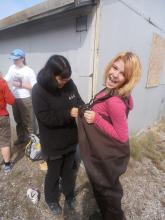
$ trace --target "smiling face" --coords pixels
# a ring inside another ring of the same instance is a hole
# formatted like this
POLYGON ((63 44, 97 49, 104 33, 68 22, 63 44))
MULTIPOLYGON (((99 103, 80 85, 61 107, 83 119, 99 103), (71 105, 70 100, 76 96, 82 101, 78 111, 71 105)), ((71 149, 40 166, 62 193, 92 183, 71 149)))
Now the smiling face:
POLYGON ((115 61, 112 65, 109 71, 108 71, 105 84, 108 89, 117 89, 121 87, 125 82, 126 81, 124 73, 124 64, 123 60, 119 59, 120 60, 115 61))

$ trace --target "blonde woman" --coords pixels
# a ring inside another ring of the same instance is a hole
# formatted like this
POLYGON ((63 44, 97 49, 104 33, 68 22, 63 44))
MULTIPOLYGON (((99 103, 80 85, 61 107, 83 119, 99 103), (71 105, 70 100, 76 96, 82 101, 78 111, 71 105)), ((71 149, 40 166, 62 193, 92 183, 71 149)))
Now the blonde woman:
POLYGON ((79 138, 81 154, 90 182, 91 182, 96 200, 100 209, 103 220, 121 220, 126 219, 121 208, 121 201, 123 194, 122 187, 120 183, 119 178, 126 170, 130 155, 128 136, 128 124, 127 119, 129 111, 133 109, 133 100, 131 94, 131 92, 140 78, 141 72, 141 65, 138 56, 131 52, 122 52, 115 57, 106 67, 104 76, 105 88, 97 94, 88 107, 89 109, 84 112, 83 117, 79 117, 79 138))

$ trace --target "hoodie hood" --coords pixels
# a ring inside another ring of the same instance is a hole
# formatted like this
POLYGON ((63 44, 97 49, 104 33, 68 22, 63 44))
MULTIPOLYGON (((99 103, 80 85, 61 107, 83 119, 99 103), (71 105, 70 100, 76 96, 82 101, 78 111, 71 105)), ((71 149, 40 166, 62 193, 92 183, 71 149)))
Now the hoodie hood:
POLYGON ((58 89, 58 85, 56 80, 54 79, 53 81, 52 78, 48 78, 44 73, 42 70, 38 73, 37 80, 38 84, 45 90, 50 93, 52 94, 56 93, 56 92, 58 89))
POLYGON ((128 99, 128 106, 129 110, 132 110, 134 106, 133 99, 131 95, 130 95, 128 99))

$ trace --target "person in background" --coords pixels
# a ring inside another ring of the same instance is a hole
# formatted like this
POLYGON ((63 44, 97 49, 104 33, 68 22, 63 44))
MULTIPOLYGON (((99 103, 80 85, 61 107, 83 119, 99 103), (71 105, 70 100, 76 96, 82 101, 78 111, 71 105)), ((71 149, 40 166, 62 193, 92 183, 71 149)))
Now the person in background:
POLYGON ((10 172, 12 168, 11 162, 10 159, 10 152, 11 138, 11 134, 10 121, 9 114, 6 108, 7 106, 7 104, 12 105, 13 105, 15 100, 13 95, 10 90, 6 82, 2 77, 2 73, 0 71, 0 144, 1 152, 3 157, 4 163, 4 171, 6 172, 10 172))
POLYGON ((75 196, 74 192, 75 182, 75 156, 78 140, 78 136, 76 120, 75 120, 78 115, 78 107, 83 104, 83 102, 79 94, 76 86, 71 78, 72 71, 69 62, 65 57, 58 55, 53 55, 48 60, 44 67, 40 71, 37 78, 37 83, 32 90, 32 101, 35 114, 38 121, 41 146, 48 168, 45 180, 45 185, 44 190, 46 202, 51 211, 55 214, 61 214, 62 209, 59 203, 59 198, 61 190, 60 184, 62 187, 62 191, 65 196, 66 205, 71 209, 73 209, 75 204, 75 196))
POLYGON ((11 52, 11 54, 10 58, 13 60, 14 64, 9 68, 8 72, 4 77, 6 81, 11 83, 12 86, 12 90, 15 98, 15 103, 13 106, 13 113, 16 124, 17 138, 17 139, 14 143, 15 145, 19 145, 26 144, 28 143, 30 139, 30 135, 33 131, 32 125, 33 113, 32 109, 31 92, 33 86, 36 82, 36 77, 34 72, 31 68, 26 65, 25 56, 25 52, 20 49, 16 49, 11 52))
POLYGON ((121 207, 121 201, 123 194, 122 187, 118 178, 126 171, 130 155, 128 132, 128 123, 127 118, 129 111, 133 109, 133 99, 131 95, 132 90, 140 78, 141 72, 141 67, 139 59, 137 55, 131 52, 122 52, 112 59, 112 61, 106 66, 104 78, 105 88, 97 94, 88 107, 83 116, 78 118, 79 140, 81 155, 84 162, 89 179, 92 185, 95 198, 100 209, 103 220, 122 220, 126 219, 121 207))

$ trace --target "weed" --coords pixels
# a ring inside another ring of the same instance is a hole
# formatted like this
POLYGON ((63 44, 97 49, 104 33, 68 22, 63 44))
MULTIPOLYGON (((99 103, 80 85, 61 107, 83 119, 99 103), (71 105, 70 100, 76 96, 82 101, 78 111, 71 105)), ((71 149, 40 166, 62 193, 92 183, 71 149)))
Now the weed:
POLYGON ((23 171, 17 170, 19 171, 15 171, 13 175, 16 177, 18 177, 22 175, 23 173, 23 171))
POLYGON ((139 138, 135 137, 137 136, 132 136, 130 139, 130 143, 131 149, 130 147, 131 152, 131 156, 136 160, 142 161, 141 160, 143 156, 143 149, 141 143, 139 142, 139 138))
POLYGON ((162 161, 165 159, 165 153, 163 143, 165 143, 165 142, 161 142, 161 145, 160 142, 160 133, 165 132, 165 118, 163 118, 159 124, 151 129, 149 129, 138 136, 137 135, 133 135, 130 139, 131 155, 134 159, 140 161, 145 157, 150 158, 157 168, 162 169, 164 169, 162 161))

